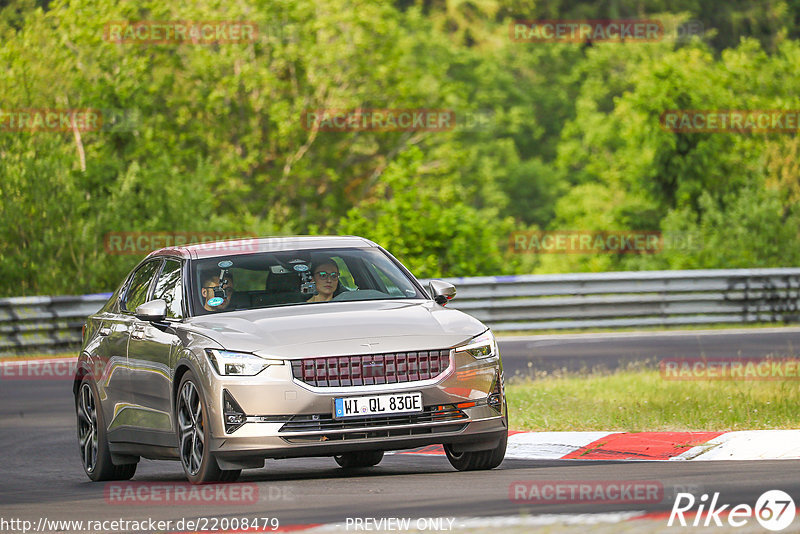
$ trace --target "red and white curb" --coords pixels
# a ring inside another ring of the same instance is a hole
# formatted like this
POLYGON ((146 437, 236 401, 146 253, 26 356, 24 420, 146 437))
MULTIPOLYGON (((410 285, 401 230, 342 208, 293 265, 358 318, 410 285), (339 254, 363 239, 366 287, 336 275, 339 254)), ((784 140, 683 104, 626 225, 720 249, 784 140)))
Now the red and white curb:
MULTIPOLYGON (((641 433, 605 432, 509 432, 506 459, 539 460, 640 460, 644 461, 687 460, 759 460, 800 459, 800 430, 757 430, 753 431, 712 432, 645 432, 641 433)), ((442 447, 437 445, 398 453, 405 454, 444 455, 442 447)))

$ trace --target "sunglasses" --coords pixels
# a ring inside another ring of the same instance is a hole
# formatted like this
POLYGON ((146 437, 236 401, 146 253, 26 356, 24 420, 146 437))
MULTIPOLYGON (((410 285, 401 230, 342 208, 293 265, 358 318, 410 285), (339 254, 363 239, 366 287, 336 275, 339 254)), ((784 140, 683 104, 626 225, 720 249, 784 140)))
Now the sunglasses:
POLYGON ((218 286, 220 285, 214 286, 204 286, 203 289, 217 289, 221 287, 224 289, 227 289, 231 287, 231 284, 226 284, 223 286, 218 286))
POLYGON ((320 271, 314 274, 314 276, 316 276, 323 280, 327 279, 330 280, 337 280, 339 276, 339 272, 332 272, 320 271))

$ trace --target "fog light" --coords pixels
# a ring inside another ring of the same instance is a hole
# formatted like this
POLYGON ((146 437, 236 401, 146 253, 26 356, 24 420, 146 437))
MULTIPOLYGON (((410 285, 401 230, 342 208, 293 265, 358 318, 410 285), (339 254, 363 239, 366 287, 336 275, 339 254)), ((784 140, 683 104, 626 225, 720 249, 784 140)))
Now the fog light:
POLYGON ((487 404, 498 411, 502 412, 503 398, 504 390, 503 377, 502 373, 498 371, 496 373, 494 386, 490 394, 487 399, 487 404))
POLYGON ((232 433, 240 427, 246 422, 246 415, 242 409, 227 390, 223 390, 223 407, 225 430, 226 433, 232 433))

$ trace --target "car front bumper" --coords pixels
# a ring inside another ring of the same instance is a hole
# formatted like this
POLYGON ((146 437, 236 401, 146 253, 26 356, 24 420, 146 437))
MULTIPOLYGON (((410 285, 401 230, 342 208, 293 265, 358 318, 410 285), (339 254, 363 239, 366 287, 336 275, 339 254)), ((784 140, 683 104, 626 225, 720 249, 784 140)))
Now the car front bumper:
POLYGON ((204 375, 212 429, 211 451, 223 468, 256 466, 266 458, 282 458, 308 456, 329 456, 358 450, 396 450, 435 444, 450 444, 465 450, 487 450, 495 447, 508 429, 502 386, 502 368, 499 356, 483 359, 452 352, 448 369, 433 379, 413 382, 350 387, 319 387, 311 386, 293 377, 290 362, 269 367, 254 377, 237 377, 219 376, 210 367, 204 375), (421 414, 364 417, 337 420, 332 417, 334 398, 404 392, 421 392, 425 412, 421 414), (226 393, 241 407, 247 421, 233 430, 225 428, 224 397, 226 393))

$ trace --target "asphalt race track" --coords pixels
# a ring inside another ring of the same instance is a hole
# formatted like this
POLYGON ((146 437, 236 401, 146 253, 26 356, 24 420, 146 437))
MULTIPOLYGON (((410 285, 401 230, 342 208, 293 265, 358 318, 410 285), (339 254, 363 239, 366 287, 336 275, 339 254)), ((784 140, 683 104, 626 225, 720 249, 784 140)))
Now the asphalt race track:
POLYGON ((629 333, 576 334, 498 338, 506 376, 527 376, 544 371, 549 372, 565 369, 571 372, 586 370, 612 370, 635 364, 657 369, 660 360, 666 358, 758 358, 767 356, 788 357, 800 357, 800 328, 761 329, 686 331, 629 333))
MULTIPOLYGON (((330 458, 269 461, 264 469, 244 471, 240 482, 255 484, 258 502, 169 505, 136 502, 123 504, 109 503, 105 483, 91 483, 83 473, 79 460, 70 380, 37 381, 5 380, 0 383, 0 519, 54 520, 153 519, 275 517, 284 526, 314 523, 346 523, 348 518, 412 517, 451 518, 553 514, 583 514, 638 510, 670 512, 676 491, 688 491, 695 494, 720 492, 719 503, 754 505, 760 494, 770 489, 782 489, 800 503, 800 466, 792 461, 644 462, 506 460, 498 469, 488 472, 456 473, 444 457, 407 454, 388 455, 378 467, 346 473, 330 458), (509 489, 518 481, 655 481, 664 487, 661 502, 629 504, 560 501, 550 504, 512 500, 509 489)), ((603 342, 536 345, 536 341, 505 341, 502 348, 508 369, 526 361, 525 343, 533 343, 537 357, 557 359, 559 355, 586 348, 586 359, 601 358, 616 346, 619 354, 636 355, 641 351, 669 357, 702 341, 705 348, 709 339, 688 336, 664 338, 660 335, 642 339, 609 338, 603 342), (679 339, 684 341, 684 349, 678 348, 679 339)), ((797 332, 781 334, 749 333, 752 343, 744 343, 740 335, 714 335, 713 344, 720 351, 760 346, 786 347, 790 338, 798 339, 797 332)), ((178 463, 142 460, 133 482, 142 483, 182 483, 185 479, 178 463)), ((666 529, 666 518, 649 520, 641 529, 666 529)), ((8 527, 1 532, 16 532, 8 527)))

